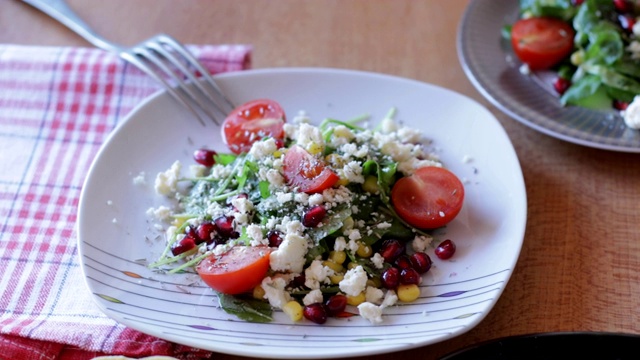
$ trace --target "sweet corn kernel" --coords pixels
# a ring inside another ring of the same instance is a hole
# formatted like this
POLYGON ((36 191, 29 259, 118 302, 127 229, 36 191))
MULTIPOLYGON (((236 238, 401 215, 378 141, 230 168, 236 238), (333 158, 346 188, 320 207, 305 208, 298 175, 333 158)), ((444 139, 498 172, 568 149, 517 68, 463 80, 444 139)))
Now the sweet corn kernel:
POLYGON ((347 266, 348 269, 350 270, 355 268, 360 265, 359 264, 355 262, 349 262, 347 266))
POLYGON ((329 278, 332 284, 339 284, 344 278, 344 274, 336 274, 334 275, 330 275, 329 278))
POLYGON ((274 151, 272 155, 273 155, 274 158, 279 158, 283 155, 282 151, 278 150, 277 150, 275 151, 274 151))
POLYGON ((344 270, 343 266, 332 261, 327 260, 322 262, 323 266, 329 267, 331 269, 336 273, 339 273, 343 271, 344 270))
POLYGON ((375 194, 379 192, 378 181, 377 177, 372 175, 368 175, 365 179, 364 183, 362 185, 362 189, 365 191, 369 193, 375 194))
POLYGON ((349 180, 345 178, 341 178, 335 183, 337 187, 338 186, 345 186, 349 184, 349 180))
POLYGON ((420 291, 419 287, 415 284, 410 284, 406 285, 399 285, 397 289, 397 295, 399 300, 405 302, 412 302, 416 300, 420 295, 420 291))
POLYGON ((382 287, 382 283, 380 278, 378 277, 372 277, 374 278, 369 278, 367 281, 367 286, 371 286, 373 287, 380 288, 382 287))
POLYGON ((324 151, 324 149, 323 145, 313 142, 307 146, 307 151, 311 154, 313 155, 318 154, 324 151))
POLYGON ((287 314, 293 322, 299 321, 302 319, 303 315, 303 309, 301 305, 296 301, 288 301, 282 308, 283 312, 287 314))
POLYGON ((265 292, 261 285, 258 285, 254 287, 252 295, 254 299, 264 300, 265 292))
POLYGON ((343 264, 346 260, 346 252, 344 251, 331 251, 328 256, 328 260, 337 264, 343 264))
POLYGON ((356 306, 366 301, 366 296, 364 292, 361 292, 359 295, 355 296, 347 295, 347 304, 349 305, 356 306))
POLYGON ((358 242, 358 248, 356 252, 357 255, 363 258, 368 258, 372 256, 373 254, 373 250, 371 246, 360 242, 359 244, 358 242))

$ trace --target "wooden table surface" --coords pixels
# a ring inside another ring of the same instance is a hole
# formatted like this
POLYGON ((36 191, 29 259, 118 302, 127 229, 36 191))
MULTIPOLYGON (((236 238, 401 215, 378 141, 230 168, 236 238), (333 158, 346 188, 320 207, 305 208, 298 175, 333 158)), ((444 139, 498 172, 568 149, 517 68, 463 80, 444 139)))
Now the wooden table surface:
MULTIPOLYGON (((374 359, 393 359, 399 357, 433 359, 465 346, 506 336, 553 331, 595 331, 640 333, 640 185, 640 155, 594 149, 567 143, 537 132, 506 116, 481 96, 463 73, 456 49, 456 32, 468 0, 393 0, 272 0, 215 1, 127 0, 91 1, 69 0, 69 4, 100 34, 128 46, 159 32, 171 34, 182 42, 200 44, 241 43, 254 45, 253 68, 316 66, 364 70, 406 77, 442 86, 469 96, 484 105, 499 119, 513 142, 523 170, 528 195, 528 220, 523 248, 515 272, 495 307, 477 327, 458 337, 428 347, 370 357, 374 359)), ((0 43, 89 46, 85 41, 39 12, 15 0, 0 0, 0 43)), ((215 359, 241 359, 235 356, 216 354, 215 359)))

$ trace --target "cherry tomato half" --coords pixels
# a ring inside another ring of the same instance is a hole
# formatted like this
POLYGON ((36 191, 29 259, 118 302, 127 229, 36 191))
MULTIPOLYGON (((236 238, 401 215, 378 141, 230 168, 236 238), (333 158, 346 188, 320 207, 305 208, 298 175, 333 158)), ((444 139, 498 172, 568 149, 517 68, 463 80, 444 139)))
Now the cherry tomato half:
POLYGON ((512 27, 511 34, 511 39, 513 50, 521 61, 527 64, 531 70, 539 70, 548 69, 557 64, 569 55, 573 49, 573 41, 575 33, 571 25, 559 19, 543 17, 537 18, 530 18, 518 20, 512 27))
POLYGON ((391 199, 395 210, 401 218, 411 225, 421 229, 435 229, 445 225, 454 219, 462 208, 464 196, 464 189, 463 185, 456 175, 444 168, 428 166, 419 169, 411 176, 400 178, 394 185, 391 192, 391 199))
POLYGON ((246 246, 235 246, 228 251, 218 256, 214 255, 206 258, 198 264, 196 269, 199 275, 207 285, 219 292, 227 294, 238 294, 250 291, 262 281, 266 274, 270 266, 269 257, 272 249, 265 246, 256 247, 246 246))
POLYGON ((283 174, 285 179, 290 186, 298 187, 299 191, 304 192, 309 194, 321 192, 326 189, 331 187, 339 180, 339 176, 325 165, 322 160, 312 155, 300 146, 295 145, 287 150, 283 160, 283 174))
POLYGON ((233 153, 238 154, 249 151, 254 142, 268 136, 277 139, 283 139, 284 135, 283 126, 286 120, 284 111, 278 103, 272 100, 264 99, 258 99, 246 103, 238 107, 231 112, 224 121, 222 127, 222 135, 225 143, 233 153))

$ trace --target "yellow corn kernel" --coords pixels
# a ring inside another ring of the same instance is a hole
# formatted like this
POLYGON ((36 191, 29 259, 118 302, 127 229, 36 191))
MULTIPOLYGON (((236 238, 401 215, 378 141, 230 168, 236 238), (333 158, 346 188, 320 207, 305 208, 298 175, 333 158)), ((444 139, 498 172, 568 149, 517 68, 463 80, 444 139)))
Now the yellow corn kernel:
POLYGON ((350 230, 354 228, 355 222, 354 220, 350 215, 343 220, 343 224, 341 230, 344 232, 348 231, 346 230, 350 230))
POLYGON ((345 251, 331 251, 328 256, 328 260, 337 264, 343 264, 346 260, 346 256, 347 256, 345 251))
POLYGON ((349 262, 347 266, 348 269, 350 270, 355 268, 360 265, 359 264, 355 262, 349 262))
POLYGON ((417 284, 409 284, 407 285, 399 285, 397 289, 397 295, 399 300, 405 302, 413 302, 418 298, 420 294, 420 290, 417 284))
POLYGON ((329 267, 331 269, 336 273, 339 273, 343 271, 344 270, 343 266, 332 261, 327 260, 322 262, 323 266, 329 267))
POLYGON ((359 293, 361 294, 355 296, 347 295, 347 303, 348 305, 357 306, 366 301, 366 296, 364 292, 359 293))
POLYGON ((321 144, 320 144, 313 142, 314 143, 310 143, 307 147, 307 151, 311 154, 313 155, 321 153, 324 151, 324 146, 321 144))
POLYGON ((378 181, 377 177, 372 175, 368 175, 365 179, 364 183, 362 185, 362 189, 365 191, 369 193, 375 194, 379 192, 378 181))
POLYGON ((358 244, 358 248, 356 252, 357 255, 363 258, 368 258, 372 256, 373 254, 373 250, 371 246, 360 242, 358 244))
POLYGON ((278 150, 277 150, 275 151, 274 151, 272 155, 273 155, 274 158, 279 158, 283 155, 282 151, 278 150))
POLYGON ((382 283, 380 278, 378 277, 372 277, 374 278, 369 278, 367 281, 367 286, 375 287, 376 288, 380 288, 382 287, 382 283))
POLYGON ((343 157, 337 154, 333 153, 331 153, 325 157, 325 161, 329 164, 337 168, 342 168, 345 164, 343 157))
POLYGON ((303 315, 303 309, 301 305, 296 301, 288 301, 282 308, 283 312, 287 314, 293 322, 299 321, 302 319, 303 315))
POLYGON ((579 50, 571 54, 570 59, 571 63, 576 66, 578 66, 582 64, 584 62, 585 54, 584 50, 579 50))
POLYGON ((335 285, 340 283, 344 278, 344 274, 343 274, 339 273, 341 274, 330 275, 329 278, 331 282, 331 283, 335 285))
POLYGON ((337 186, 345 186, 349 184, 349 180, 345 178, 341 178, 334 184, 337 186))
POLYGON ((254 287, 252 295, 254 299, 264 300, 265 292, 261 285, 258 285, 254 287))

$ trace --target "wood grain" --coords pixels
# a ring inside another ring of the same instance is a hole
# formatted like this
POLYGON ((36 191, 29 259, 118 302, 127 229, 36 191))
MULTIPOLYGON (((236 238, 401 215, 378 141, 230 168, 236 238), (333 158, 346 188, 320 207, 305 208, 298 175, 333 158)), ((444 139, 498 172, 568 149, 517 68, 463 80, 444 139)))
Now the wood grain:
MULTIPOLYGON (((253 68, 314 66, 366 70, 401 76, 440 85, 469 96, 487 107, 503 124, 515 147, 524 173, 528 199, 528 220, 524 245, 514 274, 494 309, 478 326, 459 337, 427 347, 371 357, 375 359, 415 358, 433 359, 465 346, 505 336, 552 331, 598 331, 640 333, 640 232, 638 227, 640 208, 640 155, 593 149, 564 142, 536 132, 501 113, 478 93, 463 73, 456 53, 456 31, 468 1, 356 0, 276 0, 211 1, 127 0, 93 1, 69 0, 70 5, 98 32, 112 40, 128 45, 160 32, 166 32, 186 43, 243 43, 254 45, 253 68)), ((15 0, 0 0, 0 43, 89 46, 85 41, 33 9, 15 0)), ((242 359, 236 356, 216 354, 214 359, 242 359)))

